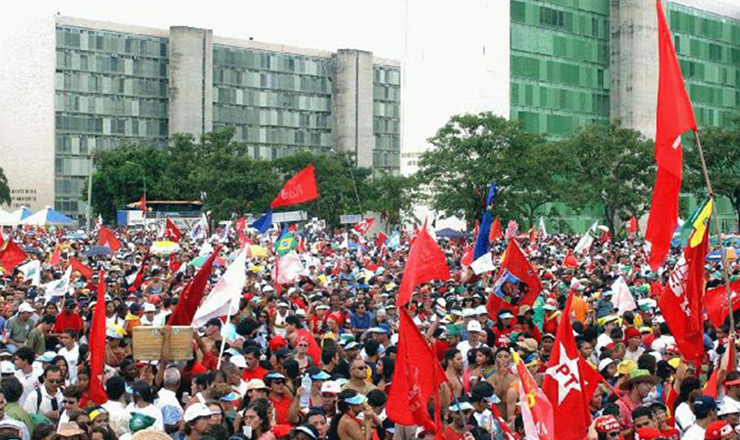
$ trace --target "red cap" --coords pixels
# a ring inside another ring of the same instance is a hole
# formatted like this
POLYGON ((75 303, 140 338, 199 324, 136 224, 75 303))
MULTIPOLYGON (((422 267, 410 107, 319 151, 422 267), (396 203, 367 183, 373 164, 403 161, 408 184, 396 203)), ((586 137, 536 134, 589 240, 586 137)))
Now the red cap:
POLYGON ((637 434, 635 438, 638 440, 651 440, 659 438, 663 436, 661 432, 658 429, 646 427, 636 429, 636 434, 637 434))
POLYGON ((624 338, 625 342, 634 337, 640 337, 641 339, 642 335, 641 333, 637 328, 631 327, 630 327, 625 330, 625 334, 624 338))
POLYGON ((271 352, 274 352, 288 345, 286 340, 283 336, 277 335, 276 334, 270 341, 268 345, 271 352))
POLYGON ((609 415, 599 417, 595 421, 595 428, 598 433, 605 433, 621 429, 620 424, 614 416, 609 415))
POLYGON ((723 421, 715 421, 709 424, 706 429, 704 439, 707 440, 718 440, 725 436, 732 434, 733 432, 732 426, 726 421, 722 420, 723 421))

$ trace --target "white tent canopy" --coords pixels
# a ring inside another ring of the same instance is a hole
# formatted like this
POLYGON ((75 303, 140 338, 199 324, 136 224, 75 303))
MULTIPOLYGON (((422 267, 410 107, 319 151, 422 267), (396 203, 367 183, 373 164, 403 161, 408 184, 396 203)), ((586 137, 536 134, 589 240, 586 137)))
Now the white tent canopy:
POLYGON ((11 213, 0 214, 0 226, 15 226, 21 223, 22 220, 31 216, 32 212, 26 207, 23 207, 11 213))
POLYGON ((19 224, 39 226, 68 226, 74 224, 74 220, 61 213, 55 211, 50 207, 48 206, 32 215, 22 220, 19 224))

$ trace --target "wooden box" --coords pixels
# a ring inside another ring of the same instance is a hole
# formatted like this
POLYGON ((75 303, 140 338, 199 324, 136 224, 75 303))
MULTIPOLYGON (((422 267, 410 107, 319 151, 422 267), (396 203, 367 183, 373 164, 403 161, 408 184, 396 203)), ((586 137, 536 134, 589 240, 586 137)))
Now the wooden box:
MULTIPOLYGON (((161 360, 161 354, 163 342, 162 327, 142 326, 138 326, 133 329, 132 335, 133 355, 135 360, 161 360)), ((171 329, 169 360, 189 360, 193 358, 193 331, 191 327, 187 326, 173 326, 171 329)))

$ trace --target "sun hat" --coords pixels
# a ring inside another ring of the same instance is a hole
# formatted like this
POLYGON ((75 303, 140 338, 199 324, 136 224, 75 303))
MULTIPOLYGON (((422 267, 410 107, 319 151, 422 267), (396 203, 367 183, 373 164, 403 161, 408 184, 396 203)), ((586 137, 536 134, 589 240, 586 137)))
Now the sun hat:
POLYGON ((654 385, 658 384, 661 380, 659 376, 651 375, 649 371, 645 369, 636 369, 629 373, 629 378, 624 382, 620 384, 620 389, 627 390, 633 385, 644 382, 648 382, 654 385))

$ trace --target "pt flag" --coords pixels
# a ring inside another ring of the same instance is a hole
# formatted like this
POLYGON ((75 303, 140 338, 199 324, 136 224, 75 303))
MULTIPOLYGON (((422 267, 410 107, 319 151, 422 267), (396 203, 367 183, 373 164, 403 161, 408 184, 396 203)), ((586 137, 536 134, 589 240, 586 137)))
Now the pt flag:
POLYGON ((171 219, 167 218, 164 232, 164 236, 170 241, 179 243, 182 235, 180 229, 176 225, 171 219))
POLYGON ((121 248, 122 245, 111 230, 104 226, 100 226, 98 237, 98 243, 99 245, 108 247, 114 252, 121 248))
POLYGON ((218 245, 213 252, 190 282, 185 287, 180 295, 180 299, 174 311, 168 320, 167 325, 179 325, 186 326, 190 325, 202 300, 212 269, 213 263, 221 248, 218 245))
POLYGON ((492 288, 492 292, 489 296, 486 307, 489 314, 494 320, 500 309, 508 309, 516 312, 523 305, 532 306, 542 289, 541 283, 534 269, 513 238, 505 250, 499 272, 492 288))
POLYGON ((89 349, 90 351, 90 382, 89 391, 90 399, 98 405, 105 403, 108 399, 103 384, 103 374, 105 361, 106 341, 106 314, 105 291, 105 274, 101 271, 99 278, 97 293, 97 301, 94 309, 90 333, 89 349))
POLYGON ((298 204, 318 198, 318 193, 313 162, 287 181, 284 186, 276 197, 271 203, 270 208, 275 209, 279 207, 298 204))
POLYGON ((649 264, 654 272, 663 264, 670 247, 670 242, 678 220, 678 198, 682 182, 682 158, 681 135, 690 130, 697 131, 697 125, 690 100, 685 88, 679 64, 675 54, 672 38, 666 22, 661 1, 656 1, 658 24, 659 78, 656 119, 655 154, 657 173, 645 238, 651 245, 649 264))
POLYGON ((583 440, 586 436, 591 419, 586 393, 587 388, 579 359, 580 355, 576 345, 571 322, 571 310, 572 294, 570 294, 563 312, 546 371, 542 388, 554 407, 555 423, 555 437, 559 440, 583 440))
POLYGON ((441 426, 435 426, 430 417, 426 404, 433 394, 439 404, 439 385, 446 381, 446 377, 438 360, 404 307, 400 307, 399 312, 399 337, 396 364, 393 377, 393 385, 388 396, 387 411, 388 417, 395 422, 404 425, 418 425, 437 432, 441 426))
POLYGON ((238 253, 234 260, 203 302, 198 308, 192 322, 192 327, 196 328, 203 327, 210 319, 230 315, 234 315, 239 312, 239 305, 246 278, 246 249, 242 248, 238 253))
POLYGON ((517 353, 512 353, 515 365, 516 371, 519 377, 519 405, 523 421, 526 438, 533 440, 555 440, 554 431, 554 423, 553 408, 551 403, 545 394, 539 388, 533 377, 522 361, 517 353))
MULTIPOLYGON (((699 364, 703 360, 704 350, 703 338, 704 334, 704 326, 702 309, 705 290, 705 257, 708 252, 708 228, 702 228, 694 231, 682 255, 676 264, 658 301, 661 312, 675 339, 677 348, 687 361, 699 364), (700 240, 697 244, 696 239, 700 240)), ((710 211, 701 206, 700 211, 706 214, 697 219, 708 225, 710 211)))
POLYGON ((402 306, 409 302, 412 296, 414 290, 419 284, 435 280, 447 281, 450 277, 450 273, 445 256, 437 244, 431 237, 425 225, 420 230, 410 249, 407 259, 398 293, 397 303, 402 306))
POLYGON ((375 217, 368 217, 370 218, 365 218, 360 221, 353 226, 353 231, 359 235, 365 235, 371 228, 375 221, 375 217))

